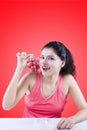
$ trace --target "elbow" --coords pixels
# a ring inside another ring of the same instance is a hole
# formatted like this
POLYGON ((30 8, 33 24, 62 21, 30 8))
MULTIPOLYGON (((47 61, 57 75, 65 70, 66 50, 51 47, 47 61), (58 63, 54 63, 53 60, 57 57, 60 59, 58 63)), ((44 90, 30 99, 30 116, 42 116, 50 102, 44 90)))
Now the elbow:
POLYGON ((8 111, 12 109, 15 105, 15 102, 12 100, 8 99, 4 97, 2 101, 2 106, 3 110, 8 111))
POLYGON ((7 105, 3 100, 2 105, 3 110, 7 111, 11 110, 12 106, 7 105))
POLYGON ((6 105, 2 103, 2 106, 3 110, 8 111, 12 108, 7 107, 6 105))

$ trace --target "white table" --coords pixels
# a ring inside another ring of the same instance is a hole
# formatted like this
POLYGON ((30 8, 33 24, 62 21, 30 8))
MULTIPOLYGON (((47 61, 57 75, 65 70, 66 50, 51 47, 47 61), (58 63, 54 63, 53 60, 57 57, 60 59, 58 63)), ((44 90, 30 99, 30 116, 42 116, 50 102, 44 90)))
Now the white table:
MULTIPOLYGON (((57 127, 57 124, 60 120, 60 118, 0 118, 0 130, 57 130, 56 125, 57 127)), ((72 129, 73 130, 87 130, 87 120, 85 121, 84 121, 75 125, 72 129)))

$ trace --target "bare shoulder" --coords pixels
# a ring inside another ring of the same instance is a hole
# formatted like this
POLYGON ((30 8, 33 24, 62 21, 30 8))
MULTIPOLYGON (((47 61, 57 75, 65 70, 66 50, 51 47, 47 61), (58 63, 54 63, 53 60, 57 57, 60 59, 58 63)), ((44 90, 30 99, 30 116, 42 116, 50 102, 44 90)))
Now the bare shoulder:
POLYGON ((67 97, 70 92, 70 90, 73 86, 75 88, 76 85, 77 87, 76 83, 77 85, 75 78, 70 74, 63 76, 63 83, 65 96, 67 97))
POLYGON ((63 76, 63 81, 67 83, 67 84, 71 86, 71 84, 76 82, 75 78, 73 78, 75 77, 70 74, 67 75, 63 76))

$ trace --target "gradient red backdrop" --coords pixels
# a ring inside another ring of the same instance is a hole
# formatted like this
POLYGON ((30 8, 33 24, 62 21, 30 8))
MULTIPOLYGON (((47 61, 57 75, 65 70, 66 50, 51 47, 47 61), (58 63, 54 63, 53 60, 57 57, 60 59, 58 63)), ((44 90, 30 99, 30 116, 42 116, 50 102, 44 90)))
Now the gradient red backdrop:
MULTIPOLYGON (((9 0, 0 0, 0 117, 21 117, 22 115, 23 110, 24 106, 24 99, 23 99, 18 103, 16 107, 9 111, 4 111, 2 108, 2 100, 3 96, 8 84, 10 81, 15 69, 16 65, 16 53, 18 52, 25 51, 29 53, 33 53, 37 56, 39 56, 40 52, 41 49, 44 44, 52 40, 55 40, 63 42, 71 51, 73 55, 76 67, 77 73, 77 81, 87 101, 87 61, 86 63, 87 57, 87 0, 41 0, 43 1, 37 0, 22 0, 16 1, 18 0, 7 1, 9 0)), ((63 113, 63 116, 69 116, 75 113, 77 110, 71 98, 69 97, 68 96, 68 101, 66 105, 65 109, 63 113)), ((27 68, 26 71, 30 71, 27 68)))

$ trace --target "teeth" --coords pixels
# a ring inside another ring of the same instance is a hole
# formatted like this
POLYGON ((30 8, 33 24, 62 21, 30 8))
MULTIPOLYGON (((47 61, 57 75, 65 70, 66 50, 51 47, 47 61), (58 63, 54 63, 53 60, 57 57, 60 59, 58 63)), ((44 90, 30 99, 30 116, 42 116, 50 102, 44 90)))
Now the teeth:
POLYGON ((42 67, 44 71, 45 69, 45 71, 51 69, 48 67, 42 67))

